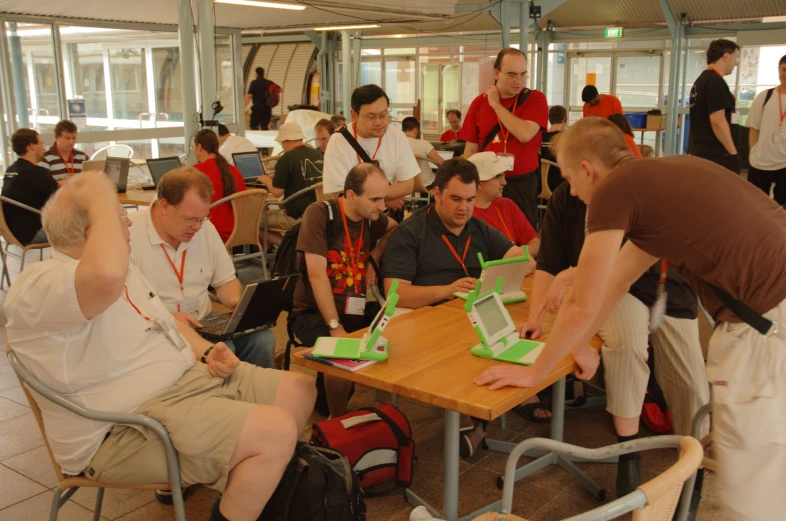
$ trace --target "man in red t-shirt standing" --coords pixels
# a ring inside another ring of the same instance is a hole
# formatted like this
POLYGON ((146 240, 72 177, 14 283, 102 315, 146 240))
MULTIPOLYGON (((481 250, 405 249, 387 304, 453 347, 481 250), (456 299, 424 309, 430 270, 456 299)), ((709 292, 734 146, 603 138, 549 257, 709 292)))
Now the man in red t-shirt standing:
POLYGON ((548 107, 545 95, 539 91, 526 89, 525 84, 527 75, 527 60, 525 54, 514 48, 505 48, 498 54, 494 67, 495 85, 473 100, 458 137, 466 142, 464 157, 468 158, 478 152, 491 151, 499 155, 513 156, 513 169, 506 173, 507 184, 504 188, 504 196, 513 200, 519 207, 533 226, 537 225, 537 200, 540 166, 539 155, 541 144, 541 132, 547 128, 548 107))
POLYGON ((506 168, 503 161, 493 152, 481 152, 472 156, 469 160, 477 167, 480 181, 478 188, 473 211, 473 216, 484 221, 490 226, 500 231, 517 246, 526 245, 531 256, 537 257, 540 244, 540 237, 522 212, 512 200, 503 196, 503 190, 507 183, 504 174, 506 168))

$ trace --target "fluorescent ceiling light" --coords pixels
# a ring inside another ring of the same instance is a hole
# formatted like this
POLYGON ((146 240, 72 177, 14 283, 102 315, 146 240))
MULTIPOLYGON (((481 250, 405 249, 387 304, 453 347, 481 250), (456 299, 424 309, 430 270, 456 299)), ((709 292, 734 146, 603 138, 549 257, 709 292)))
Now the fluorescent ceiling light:
POLYGON ((261 7, 281 9, 292 10, 303 10, 307 7, 303 5, 298 5, 275 2, 252 0, 214 0, 215 3, 231 4, 245 6, 261 7))
POLYGON ((342 26, 320 27, 316 27, 312 30, 316 31, 320 31, 343 30, 356 29, 377 28, 381 26, 370 23, 369 25, 354 25, 342 26))

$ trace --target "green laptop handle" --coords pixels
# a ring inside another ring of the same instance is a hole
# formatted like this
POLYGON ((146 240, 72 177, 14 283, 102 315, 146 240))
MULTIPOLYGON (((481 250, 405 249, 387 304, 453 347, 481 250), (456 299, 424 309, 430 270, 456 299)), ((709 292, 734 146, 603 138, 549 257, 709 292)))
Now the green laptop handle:
POLYGON ((524 255, 516 257, 488 261, 484 261, 481 251, 477 253, 478 259, 482 269, 492 266, 508 264, 512 263, 529 261, 530 259, 528 247, 524 244, 521 248, 524 254, 524 255))

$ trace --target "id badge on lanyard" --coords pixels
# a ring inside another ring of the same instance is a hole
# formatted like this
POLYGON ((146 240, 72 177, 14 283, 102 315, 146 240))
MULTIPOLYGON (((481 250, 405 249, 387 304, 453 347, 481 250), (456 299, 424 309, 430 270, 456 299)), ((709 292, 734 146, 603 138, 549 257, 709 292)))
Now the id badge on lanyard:
MULTIPOLYGON (((505 168, 505 172, 511 171, 514 169, 515 155, 505 152, 497 154, 498 162, 502 164, 505 168)), ((506 142, 505 143, 505 150, 506 148, 506 142)))

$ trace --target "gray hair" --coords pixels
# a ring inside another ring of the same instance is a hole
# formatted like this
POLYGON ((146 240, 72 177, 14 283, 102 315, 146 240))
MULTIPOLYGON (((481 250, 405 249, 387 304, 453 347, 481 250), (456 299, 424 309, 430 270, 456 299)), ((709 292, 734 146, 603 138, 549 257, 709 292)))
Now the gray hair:
POLYGON ((59 189, 50 198, 42 209, 42 224, 51 245, 55 248, 69 248, 82 245, 86 240, 85 233, 90 224, 88 214, 69 201, 63 201, 61 197, 63 190, 59 189))

